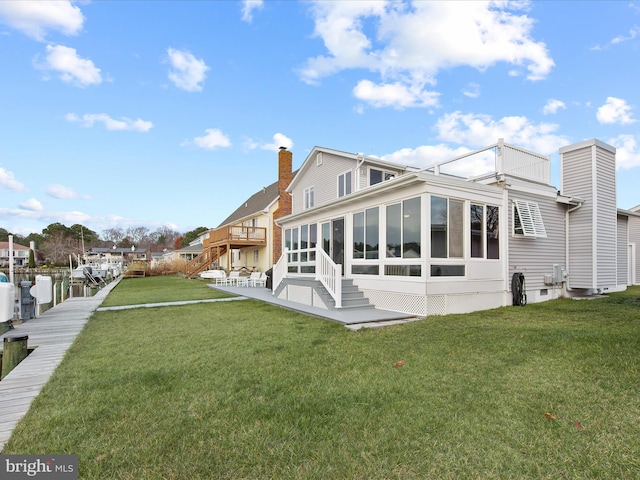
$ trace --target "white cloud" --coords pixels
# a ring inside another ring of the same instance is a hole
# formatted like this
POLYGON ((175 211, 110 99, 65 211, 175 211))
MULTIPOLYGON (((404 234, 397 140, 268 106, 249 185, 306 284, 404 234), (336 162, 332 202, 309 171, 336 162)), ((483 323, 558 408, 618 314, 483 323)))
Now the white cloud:
POLYGON ((43 207, 41 203, 36 199, 33 198, 19 205, 21 209, 39 212, 43 210, 43 207))
POLYGON ((634 123, 636 120, 632 118, 631 108, 625 100, 613 97, 608 97, 605 104, 598 108, 596 116, 599 122, 603 124, 627 124, 634 123))
MULTIPOLYGON (((545 44, 532 38, 533 20, 518 10, 529 2, 496 2, 492 1, 450 2, 372 2, 328 2, 319 0, 312 3, 311 11, 315 21, 315 35, 323 40, 327 54, 308 59, 300 74, 305 82, 316 83, 322 78, 346 69, 365 69, 380 75, 380 85, 404 84, 409 92, 423 91, 426 85, 434 85, 439 71, 467 65, 482 71, 498 63, 506 63, 513 66, 512 71, 522 74, 525 69, 528 80, 539 80, 546 77, 554 65, 545 44)), ((382 95, 368 100, 375 104, 389 104, 389 90, 368 88, 369 93, 382 95)), ((426 106, 428 102, 412 102, 416 106, 426 106)), ((399 103, 406 102, 405 96, 397 96, 399 103)))
POLYGON ((119 121, 104 113, 96 114, 86 114, 79 118, 76 114, 70 113, 64 117, 70 122, 77 122, 86 127, 93 127, 95 123, 103 123, 106 129, 112 131, 120 131, 125 130, 130 131, 147 132, 153 127, 153 123, 149 121, 145 121, 141 119, 133 120, 123 116, 119 121))
POLYGON ((566 104, 563 102, 559 100, 555 99, 549 99, 543 108, 543 113, 544 115, 555 114, 560 109, 566 109, 566 104))
POLYGON ((5 168, 0 167, 0 188, 6 188, 10 190, 18 192, 25 191, 26 189, 22 183, 16 180, 14 174, 10 171, 3 169, 5 168))
POLYGON ((636 26, 629 30, 628 35, 619 35, 610 40, 606 45, 597 45, 592 48, 592 50, 602 51, 608 49, 608 47, 618 45, 635 39, 640 33, 640 27, 636 26))
POLYGON ((261 149, 277 152, 280 147, 284 147, 290 150, 293 146, 293 141, 281 133, 277 133, 273 135, 273 143, 262 145, 261 149))
POLYGON ((35 67, 44 70, 50 70, 58 73, 61 80, 72 85, 83 87, 102 83, 101 70, 95 66, 91 60, 80 58, 74 48, 58 45, 46 45, 47 55, 44 61, 40 63, 37 57, 34 63, 35 67))
POLYGON ((443 161, 458 157, 470 151, 469 149, 464 147, 452 148, 444 144, 440 144, 432 146, 420 146, 416 148, 404 148, 398 151, 382 156, 382 159, 388 161, 396 163, 420 168, 424 168, 443 161))
POLYGON ((496 121, 488 115, 476 114, 464 114, 457 111, 443 116, 438 119, 435 127, 441 140, 471 146, 475 148, 480 148, 494 143, 500 138, 504 138, 505 142, 523 147, 539 153, 548 155, 554 153, 561 147, 570 143, 566 137, 555 134, 558 129, 558 124, 542 123, 535 124, 524 116, 512 116, 504 117, 496 121))
POLYGON ((18 30, 39 41, 43 41, 47 31, 58 31, 65 35, 76 35, 81 31, 84 20, 82 13, 79 8, 70 1, 64 0, 49 0, 29 1, 23 0, 19 1, 0 1, 0 22, 18 30))
POLYGON ((263 8, 263 0, 244 0, 242 10, 242 20, 249 23, 253 20, 253 14, 254 10, 258 10, 263 8))
POLYGON ((398 82, 391 84, 384 84, 376 85, 372 82, 368 80, 361 80, 353 90, 354 96, 359 99, 370 104, 374 107, 393 107, 399 109, 410 107, 416 107, 435 106, 438 102, 439 93, 426 91, 422 89, 422 85, 411 86, 398 82))
POLYGON ((620 135, 617 137, 609 140, 608 143, 615 147, 616 147, 616 169, 630 169, 636 167, 640 167, 640 144, 634 135, 620 135))
POLYGON ((169 71, 168 76, 171 81, 179 88, 191 92, 202 91, 202 84, 206 77, 206 72, 210 69, 203 60, 196 59, 190 52, 177 50, 172 48, 168 48, 167 53, 172 70, 169 71))
POLYGON ((477 84, 472 82, 463 89, 462 94, 470 98, 478 98, 480 95, 480 85, 477 84))
POLYGON ((231 142, 227 136, 218 129, 205 129, 206 135, 199 137, 195 137, 192 142, 183 142, 183 145, 188 145, 192 143, 196 145, 197 147, 209 150, 213 150, 217 148, 231 147, 231 142))
POLYGON ((51 184, 47 189, 46 193, 47 195, 57 199, 73 199, 80 198, 89 199, 90 197, 86 195, 82 195, 78 193, 73 189, 59 184, 51 184))

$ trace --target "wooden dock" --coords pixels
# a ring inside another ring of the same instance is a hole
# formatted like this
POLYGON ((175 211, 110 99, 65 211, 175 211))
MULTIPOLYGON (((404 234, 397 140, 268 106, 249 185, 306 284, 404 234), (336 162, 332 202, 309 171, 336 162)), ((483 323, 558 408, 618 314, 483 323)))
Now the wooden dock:
POLYGON ((28 348, 37 347, 0 382, 0 453, 10 437, 13 430, 19 421, 27 412, 32 402, 40 392, 91 315, 100 305, 110 290, 116 286, 119 279, 99 290, 94 297, 77 297, 69 299, 42 314, 36 318, 15 326, 15 329, 5 333, 2 338, 13 335, 28 335, 28 348))

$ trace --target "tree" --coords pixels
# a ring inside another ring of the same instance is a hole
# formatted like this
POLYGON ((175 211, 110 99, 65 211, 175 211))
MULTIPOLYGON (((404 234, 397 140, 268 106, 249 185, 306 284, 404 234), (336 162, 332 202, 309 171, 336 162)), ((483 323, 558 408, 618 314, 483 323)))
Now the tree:
POLYGON ((29 252, 28 264, 28 268, 35 268, 36 266, 35 258, 35 254, 33 249, 30 249, 29 252))
POLYGON ((173 248, 175 249, 173 250, 178 250, 183 247, 181 247, 182 242, 184 239, 184 237, 182 236, 178 236, 174 242, 173 248))
POLYGON ((155 248, 161 250, 165 248, 169 248, 173 247, 175 240, 180 236, 179 232, 172 230, 168 226, 163 226, 158 228, 155 232, 151 233, 149 236, 155 248))
POLYGON ((187 246, 201 234, 209 230, 207 227, 199 227, 186 233, 185 234, 183 239, 181 243, 181 247, 183 248, 187 246))
POLYGON ((124 231, 120 228, 113 228, 107 229, 102 231, 102 237, 105 242, 112 242, 115 244, 117 244, 123 240, 125 236, 124 231))
POLYGON ((141 226, 139 227, 129 227, 127 230, 126 235, 131 241, 135 245, 139 246, 145 242, 148 238, 149 232, 149 228, 141 226))

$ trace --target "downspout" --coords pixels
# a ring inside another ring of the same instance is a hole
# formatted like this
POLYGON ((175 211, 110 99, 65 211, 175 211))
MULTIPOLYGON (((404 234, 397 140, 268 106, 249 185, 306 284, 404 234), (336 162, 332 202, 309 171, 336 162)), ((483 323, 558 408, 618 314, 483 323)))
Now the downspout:
POLYGON ((357 158, 358 162, 355 169, 356 183, 356 191, 360 191, 361 187, 360 182, 360 177, 359 170, 360 168, 363 164, 365 160, 363 154, 357 154, 357 158))

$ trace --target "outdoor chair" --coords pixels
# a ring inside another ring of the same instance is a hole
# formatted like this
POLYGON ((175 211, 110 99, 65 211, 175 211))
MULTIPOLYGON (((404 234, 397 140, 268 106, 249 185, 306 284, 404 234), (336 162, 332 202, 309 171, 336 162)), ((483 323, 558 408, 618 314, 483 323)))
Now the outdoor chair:
MULTIPOLYGON (((261 281, 263 273, 259 272, 252 272, 248 279, 248 286, 256 287, 261 281)), ((266 277, 265 280, 266 282, 266 277)))
POLYGON ((238 286, 243 285, 246 283, 246 279, 240 276, 240 272, 238 271, 232 271, 226 279, 226 285, 235 286, 233 285, 238 286))
POLYGON ((261 287, 266 287, 267 277, 266 273, 262 272, 263 273, 260 273, 259 277, 253 279, 252 283, 251 281, 251 286, 256 287, 260 286, 261 287))

